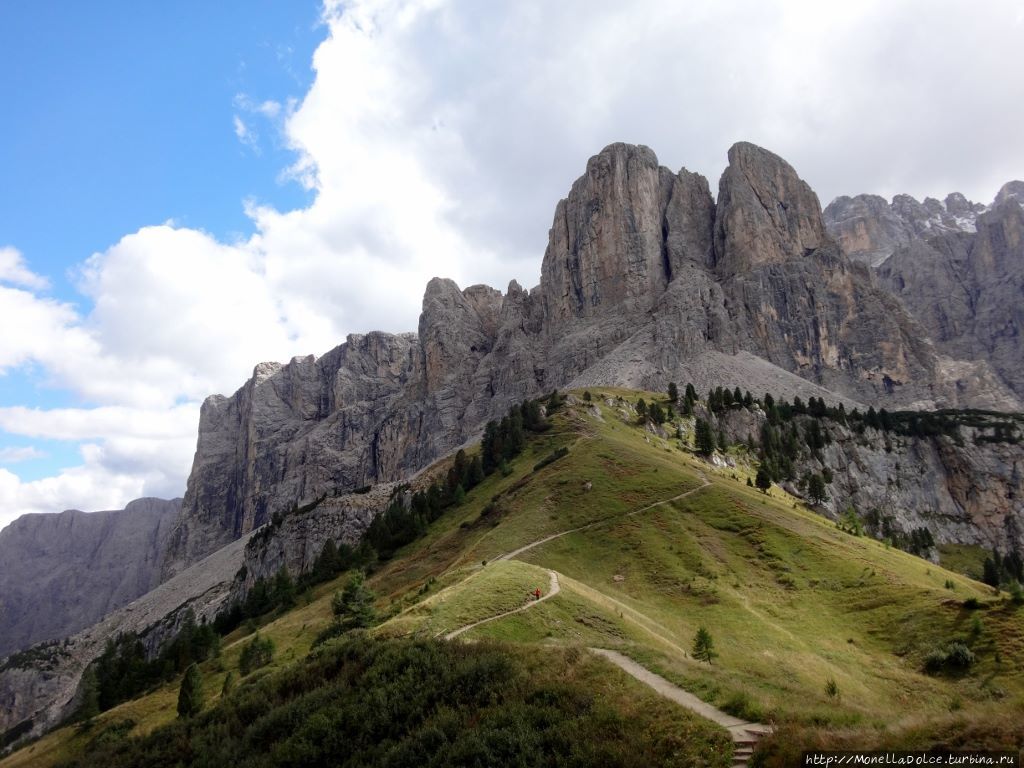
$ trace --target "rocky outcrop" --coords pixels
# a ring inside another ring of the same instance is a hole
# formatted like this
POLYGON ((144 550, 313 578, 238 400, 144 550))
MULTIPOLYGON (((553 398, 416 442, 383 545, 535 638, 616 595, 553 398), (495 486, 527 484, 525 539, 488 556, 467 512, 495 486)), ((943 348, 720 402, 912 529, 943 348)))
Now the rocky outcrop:
POLYGON ((977 217, 975 234, 956 233, 915 241, 895 251, 878 269, 879 281, 890 290, 915 317, 940 350, 952 357, 986 363, 1019 395, 1024 395, 1024 304, 1020 301, 1024 291, 1024 210, 1013 192, 1014 186, 1007 185, 1000 194, 1002 202, 977 217))
POLYGON ((154 588, 159 582, 169 533, 181 510, 181 498, 170 501, 146 498, 130 502, 123 510, 88 513, 72 510, 56 514, 35 514, 22 516, 0 531, 0 658, 35 643, 64 637, 94 623, 107 614, 154 588))
POLYGON ((947 365, 906 310, 876 284, 865 266, 850 262, 826 233, 817 197, 784 160, 754 145, 742 143, 732 147, 716 206, 705 178, 687 171, 670 172, 647 147, 613 144, 594 157, 556 209, 542 266, 540 285, 528 292, 513 282, 505 294, 481 285, 462 290, 450 280, 433 279, 427 287, 417 335, 357 335, 319 359, 297 358, 287 365, 263 364, 233 397, 210 397, 202 409, 199 443, 180 522, 172 537, 164 575, 169 575, 278 514, 370 484, 401 480, 478 434, 483 424, 523 398, 573 384, 610 384, 657 389, 674 380, 860 403, 922 406, 1018 402, 980 365, 947 365), (946 380, 951 370, 966 378, 946 380))

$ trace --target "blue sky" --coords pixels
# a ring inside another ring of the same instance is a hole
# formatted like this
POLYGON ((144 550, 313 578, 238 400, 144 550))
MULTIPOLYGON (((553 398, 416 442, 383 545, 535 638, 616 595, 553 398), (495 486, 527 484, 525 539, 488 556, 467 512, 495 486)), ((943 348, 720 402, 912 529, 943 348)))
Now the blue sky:
POLYGON ((36 271, 50 278, 56 296, 77 299, 65 273, 70 265, 114 243, 126 232, 170 219, 225 237, 253 230, 241 201, 250 196, 287 208, 304 204, 310 195, 296 183, 279 183, 278 174, 292 159, 278 136, 264 128, 258 153, 238 142, 233 127, 237 96, 244 94, 257 102, 302 97, 312 81, 311 54, 324 35, 318 2, 289 0, 149 2, 104 2, 94 3, 5 3, 0 13, 0 100, 8 117, 0 123, 0 232, 6 242, 16 243, 36 271))
POLYGON ((101 1, 90 3, 2 3, 0 9, 0 527, 21 513, 118 508, 139 495, 182 495, 193 457, 200 403, 208 394, 234 392, 258 362, 326 352, 353 332, 415 330, 424 285, 433 275, 496 286, 536 284, 554 207, 594 153, 615 140, 647 144, 667 167, 701 172, 715 191, 731 143, 751 140, 787 158, 823 199, 864 192, 942 196, 955 189, 986 203, 1005 181, 1024 175, 1024 69, 1019 64, 1024 12, 1015 0, 994 0, 977 7, 949 0, 836 4, 805 0, 650 0, 642 6, 610 0, 523 0, 503 4, 461 0, 264 0, 162 3, 101 1))

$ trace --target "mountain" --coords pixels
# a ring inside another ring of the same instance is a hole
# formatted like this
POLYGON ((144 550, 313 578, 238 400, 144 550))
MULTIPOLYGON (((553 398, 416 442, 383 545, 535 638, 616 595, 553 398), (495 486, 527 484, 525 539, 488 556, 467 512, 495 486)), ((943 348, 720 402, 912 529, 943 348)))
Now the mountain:
POLYGON ((557 205, 537 287, 527 291, 513 281, 504 294, 485 285, 460 289, 451 280, 433 279, 426 288, 417 334, 356 334, 321 358, 296 358, 286 365, 263 363, 233 397, 211 396, 202 407, 197 451, 180 518, 171 539, 163 575, 170 576, 233 539, 294 508, 369 484, 401 480, 478 434, 483 423, 524 398, 559 387, 609 385, 660 390, 669 380, 690 381, 702 389, 717 385, 859 405, 929 407, 967 405, 1015 409, 1021 405, 984 360, 957 361, 937 351, 910 313, 876 282, 867 266, 846 258, 827 232, 817 196, 783 159, 750 143, 732 146, 716 203, 704 178, 684 169, 677 173, 660 166, 650 148, 614 143, 589 160, 586 171, 557 205))
POLYGON ((1024 393, 1024 228, 1024 198, 1001 194, 1002 200, 977 218, 976 232, 969 234, 945 234, 899 248, 878 267, 880 282, 890 290, 917 319, 939 348, 950 355, 966 360, 985 360, 1019 395, 1024 393))
POLYGON ((928 197, 921 203, 911 196, 903 194, 895 196, 890 204, 878 195, 862 194, 854 197, 842 196, 837 198, 825 208, 824 217, 828 232, 851 258, 877 266, 898 248, 919 240, 950 233, 968 233, 976 231, 977 216, 986 210, 986 206, 967 200, 962 194, 953 192, 942 201, 928 197))
POLYGON ((151 498, 135 499, 122 510, 86 513, 72 509, 58 514, 23 515, 0 532, 0 657, 35 643, 66 637, 98 621, 105 615, 154 588, 159 583, 169 533, 181 509, 181 499, 167 501, 151 498))

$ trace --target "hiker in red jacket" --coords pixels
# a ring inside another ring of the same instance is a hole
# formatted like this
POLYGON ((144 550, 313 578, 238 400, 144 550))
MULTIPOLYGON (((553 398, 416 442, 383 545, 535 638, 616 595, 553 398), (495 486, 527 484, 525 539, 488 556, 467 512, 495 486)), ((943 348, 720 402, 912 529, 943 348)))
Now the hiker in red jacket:
POLYGON ((541 597, 541 591, 539 587, 534 590, 533 595, 535 599, 535 600, 539 601, 541 597))

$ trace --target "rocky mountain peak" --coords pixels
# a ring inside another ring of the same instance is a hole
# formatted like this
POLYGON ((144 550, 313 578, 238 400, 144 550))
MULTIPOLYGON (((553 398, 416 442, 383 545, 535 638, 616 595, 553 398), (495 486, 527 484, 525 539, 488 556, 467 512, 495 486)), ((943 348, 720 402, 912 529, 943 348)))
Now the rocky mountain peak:
POLYGON ((739 141, 728 152, 729 164, 720 180, 714 235, 716 269, 721 277, 727 277, 744 272, 757 265, 777 263, 804 256, 823 245, 827 240, 818 197, 787 162, 778 156, 753 144, 739 141))
POLYGON ((995 197, 995 205, 999 206, 1007 200, 1012 199, 1016 200, 1021 206, 1024 206, 1024 181, 1014 180, 1003 185, 995 197))

